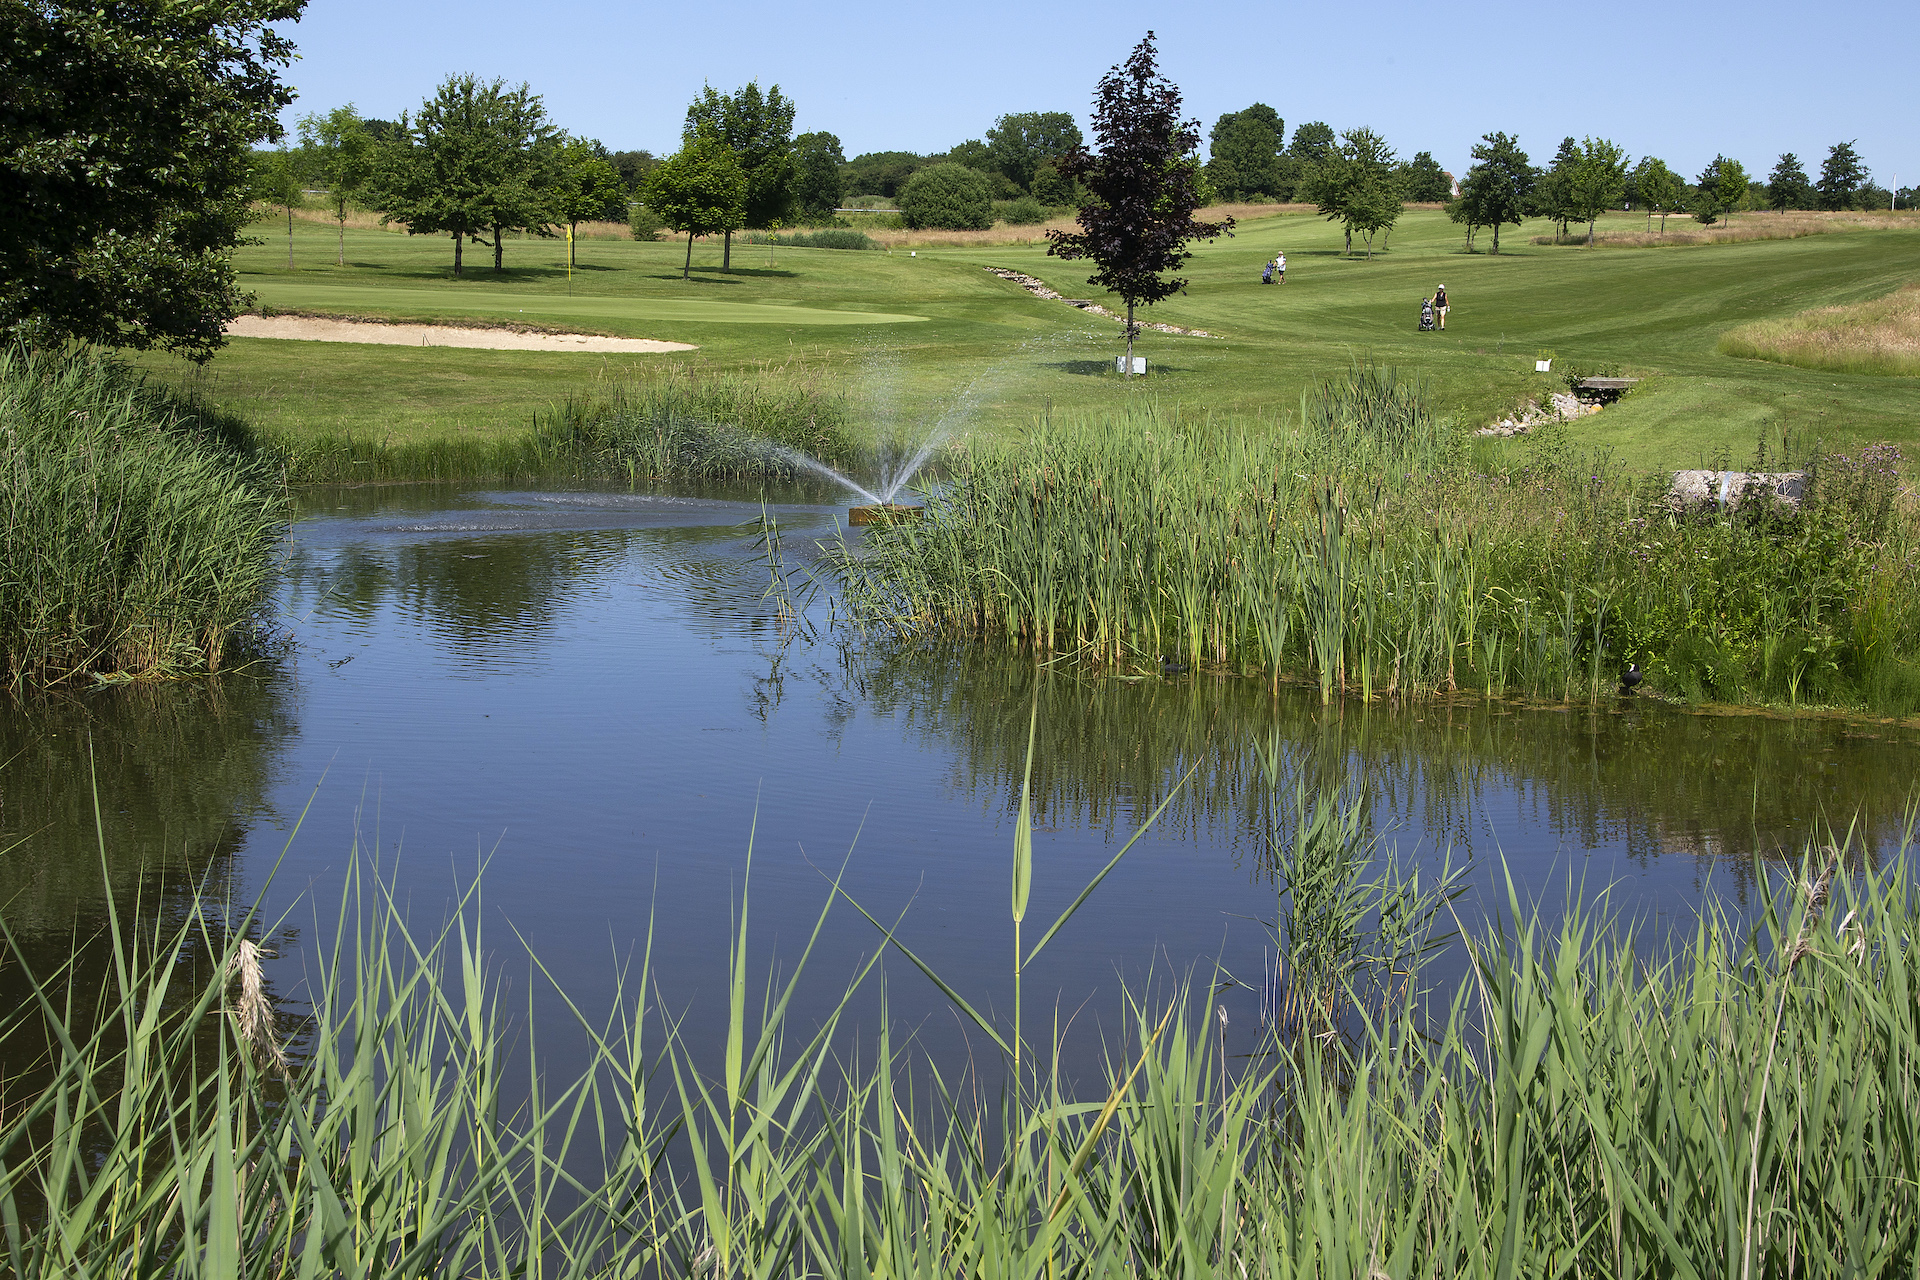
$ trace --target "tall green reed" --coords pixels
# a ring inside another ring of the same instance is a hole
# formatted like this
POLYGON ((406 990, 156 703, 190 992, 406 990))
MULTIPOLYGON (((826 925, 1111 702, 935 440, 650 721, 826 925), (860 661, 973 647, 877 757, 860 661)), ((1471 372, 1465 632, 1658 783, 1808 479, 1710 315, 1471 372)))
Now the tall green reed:
POLYGON ((275 540, 285 521, 283 489, 274 471, 229 446, 181 405, 152 390, 112 358, 95 353, 30 353, 16 347, 0 350, 0 627, 0 646, 10 683, 54 684, 93 675, 149 676, 213 671, 223 664, 235 634, 251 620, 265 593, 275 540))
MULTIPOLYGON (((811 952, 848 888, 835 877, 801 955, 756 998, 748 888, 736 902, 722 1044, 692 1044, 663 1002, 650 946, 618 974, 608 1013, 562 1003, 590 1060, 575 1076, 549 1078, 530 1017, 495 974, 471 887, 439 928, 411 926, 393 888, 356 853, 326 952, 308 984, 306 1033, 283 1069, 242 1014, 256 920, 207 902, 174 927, 107 931, 114 976, 98 996, 64 990, 59 973, 34 974, 32 1001, 0 1016, 0 1048, 41 1047, 47 1082, 0 1114, 0 1230, 13 1276, 132 1276, 1188 1276, 1874 1275, 1911 1269, 1920 1243, 1920 921, 1904 860, 1875 870, 1842 843, 1810 851, 1799 882, 1762 881, 1752 924, 1712 908, 1670 940, 1578 901, 1556 922, 1527 910, 1509 886, 1510 921, 1464 938, 1467 973, 1449 981, 1418 971, 1341 1015, 1347 1035, 1268 1036, 1232 1060, 1198 999, 1131 1000, 1101 1083, 1083 1095, 1062 1079, 1057 1028, 995 1103, 902 1044, 888 1015, 867 1048, 848 1048, 845 1009, 879 958, 833 987, 819 1017, 794 1016, 811 952), (215 965, 189 968, 196 936, 215 965)), ((1319 838, 1351 850, 1357 833, 1332 793, 1319 838)), ((999 1040, 1016 1029, 978 1019, 999 1040)))
POLYGON ((869 535, 861 551, 840 557, 845 596, 860 619, 903 632, 987 635, 1109 667, 1135 669, 1164 655, 1237 673, 1318 683, 1324 699, 1433 694, 1463 689, 1589 702, 1611 694, 1628 663, 1639 663, 1653 688, 1691 700, 1821 702, 1905 714, 1920 708, 1920 599, 1896 586, 1920 565, 1920 521, 1900 487, 1897 450, 1813 459, 1806 500, 1794 511, 1751 503, 1731 511, 1675 509, 1660 477, 1638 477, 1547 437, 1523 468, 1478 472, 1453 426, 1424 410, 1418 390, 1364 366, 1320 388, 1289 422, 1195 421, 1145 411, 1115 419, 1051 420, 1022 440, 975 442, 945 485, 931 493, 927 518, 869 535))

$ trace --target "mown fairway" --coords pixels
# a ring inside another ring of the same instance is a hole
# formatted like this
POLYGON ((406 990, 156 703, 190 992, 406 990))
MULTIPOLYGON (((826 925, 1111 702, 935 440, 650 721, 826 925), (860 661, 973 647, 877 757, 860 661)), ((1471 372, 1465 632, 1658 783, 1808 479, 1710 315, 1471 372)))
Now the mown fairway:
MULTIPOLYGON (((1031 295, 981 269, 1000 265, 1043 278, 1068 297, 1091 297, 1087 266, 1049 259, 1040 246, 918 250, 918 254, 776 248, 736 244, 731 273, 720 272, 718 243, 695 246, 693 280, 680 279, 685 242, 582 241, 569 293, 562 240, 510 240, 502 275, 484 252, 469 254, 467 277, 453 280, 447 240, 375 231, 347 232, 348 267, 335 267, 332 229, 296 223, 294 270, 286 268, 285 223, 256 227, 264 242, 241 251, 243 283, 271 308, 396 318, 485 319, 698 343, 693 354, 618 357, 237 340, 198 377, 215 399, 277 434, 417 440, 446 436, 496 436, 524 430, 535 414, 604 376, 641 375, 674 360, 743 368, 771 362, 820 370, 869 402, 863 411, 878 428, 952 414, 979 430, 1016 431, 1043 410, 1107 408, 1144 396, 1192 410, 1285 413, 1313 381, 1367 356, 1428 379, 1438 405, 1477 425, 1558 384, 1531 372, 1537 350, 1553 349, 1560 365, 1616 362, 1647 381, 1619 407, 1579 425, 1578 436, 1643 466, 1685 466, 1746 457, 1764 428, 1787 428, 1837 447, 1869 440, 1915 441, 1915 380, 1805 370, 1716 354, 1719 334, 1746 321, 1877 296, 1920 276, 1920 230, 1837 234, 1730 245, 1596 250, 1532 245, 1510 228, 1500 256, 1463 253, 1461 232, 1436 211, 1410 211, 1372 262, 1341 257, 1339 228, 1304 212, 1243 224, 1236 237, 1197 247, 1188 294, 1152 309, 1147 318, 1210 330, 1217 340, 1146 333, 1140 347, 1153 373, 1130 384, 1111 372, 1119 325, 1031 295), (1444 282, 1455 307, 1446 333, 1417 332, 1419 299, 1444 282), (1263 287, 1259 266, 1279 248, 1289 255, 1287 283, 1263 287)), ((189 376, 178 362, 152 357, 147 364, 170 378, 189 376)))

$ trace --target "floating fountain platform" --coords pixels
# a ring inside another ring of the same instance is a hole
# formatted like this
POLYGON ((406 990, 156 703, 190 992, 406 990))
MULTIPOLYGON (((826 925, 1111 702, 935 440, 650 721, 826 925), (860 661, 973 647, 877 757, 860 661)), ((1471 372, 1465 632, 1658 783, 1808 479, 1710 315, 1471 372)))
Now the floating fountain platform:
POLYGON ((921 518, 923 508, 915 505, 885 502, 879 504, 850 507, 849 512, 850 525, 889 524, 897 521, 921 518))

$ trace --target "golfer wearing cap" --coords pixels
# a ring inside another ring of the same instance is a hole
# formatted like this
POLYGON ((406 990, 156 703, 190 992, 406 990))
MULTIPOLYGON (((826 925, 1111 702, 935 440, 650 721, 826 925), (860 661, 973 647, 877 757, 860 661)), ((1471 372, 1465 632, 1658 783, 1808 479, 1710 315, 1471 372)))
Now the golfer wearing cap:
POLYGON ((1433 302, 1438 320, 1439 329, 1444 331, 1446 327, 1446 319, 1448 311, 1448 301, 1445 286, 1442 284, 1438 286, 1433 302))

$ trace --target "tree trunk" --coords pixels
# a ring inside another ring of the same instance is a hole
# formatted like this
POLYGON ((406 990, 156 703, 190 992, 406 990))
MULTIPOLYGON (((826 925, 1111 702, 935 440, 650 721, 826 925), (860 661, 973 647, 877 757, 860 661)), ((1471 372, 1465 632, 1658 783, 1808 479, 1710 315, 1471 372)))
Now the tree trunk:
POLYGON ((1587 247, 1591 248, 1594 244, 1595 224, 1597 218, 1589 220, 1589 227, 1587 239, 1587 247))
POLYGON ((723 252, 723 272, 730 271, 731 230, 724 231, 723 252))
POLYGON ((1345 236, 1345 254, 1350 257, 1352 244, 1352 230, 1350 225, 1344 228, 1345 236))
POLYGON ((345 263, 344 256, 344 212, 338 222, 339 241, 337 265, 344 267, 345 263))
POLYGON ((578 222, 569 222, 568 253, 568 265, 570 271, 577 266, 576 242, 577 238, 576 234, 578 222))
POLYGON ((1128 307, 1127 332, 1127 359, 1125 376, 1130 379, 1134 372, 1134 344, 1136 331, 1135 320, 1135 303, 1129 298, 1128 307))
POLYGON ((293 232, 293 222, 291 205, 286 206, 288 225, 288 267, 293 269, 294 263, 293 232))
POLYGON ((464 237, 462 232, 456 231, 453 236, 455 246, 454 275, 459 278, 463 273, 462 261, 463 241, 464 237))
POLYGON ((690 279, 690 269, 691 253, 693 245, 694 233, 690 230, 688 234, 686 263, 683 269, 683 280, 690 279))
POLYGON ((1664 237, 1664 226, 1667 215, 1667 212, 1663 209, 1660 215, 1660 234, 1664 237))
POLYGON ((503 272, 503 252, 504 246, 502 233, 503 229, 500 225, 494 224, 492 228, 494 255, 494 269, 497 274, 503 272))
POLYGON ((1492 254, 1497 256, 1499 252, 1500 230, 1501 223, 1497 222, 1492 226, 1493 236, 1492 254))

